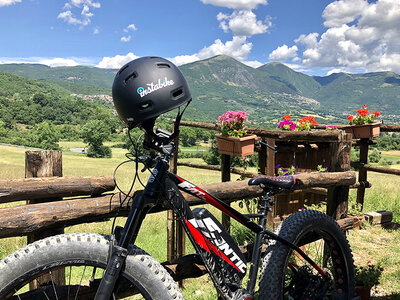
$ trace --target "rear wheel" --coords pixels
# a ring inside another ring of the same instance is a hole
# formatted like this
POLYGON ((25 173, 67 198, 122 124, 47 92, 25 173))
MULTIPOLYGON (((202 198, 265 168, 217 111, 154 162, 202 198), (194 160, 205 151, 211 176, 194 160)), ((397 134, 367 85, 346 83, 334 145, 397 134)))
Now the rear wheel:
MULTIPOLYGON (((0 263, 0 299, 94 299, 98 286, 106 268, 109 245, 109 240, 102 235, 85 233, 67 234, 50 237, 36 242, 25 247, 4 258, 0 263), (61 268, 66 275, 55 275, 61 268)), ((116 298, 121 299, 183 299, 181 292, 167 271, 153 258, 138 247, 131 245, 116 298)))
POLYGON ((259 299, 353 299, 355 291, 354 268, 350 247, 343 232, 334 219, 321 212, 305 210, 292 215, 279 226, 277 233, 281 237, 300 247, 327 275, 327 278, 322 276, 297 253, 281 243, 276 241, 271 241, 264 258, 260 278, 260 288, 259 299))

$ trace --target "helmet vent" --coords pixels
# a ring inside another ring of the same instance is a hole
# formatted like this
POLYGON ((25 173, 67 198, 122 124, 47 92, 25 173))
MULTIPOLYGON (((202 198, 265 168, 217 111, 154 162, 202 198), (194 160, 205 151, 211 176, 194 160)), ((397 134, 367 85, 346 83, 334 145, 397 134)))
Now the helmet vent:
POLYGON ((170 65, 166 63, 159 63, 156 65, 160 68, 170 68, 170 65))
POLYGON ((129 67, 129 64, 127 64, 119 70, 118 75, 119 75, 125 70, 129 67))
POLYGON ((140 111, 147 110, 152 107, 152 103, 150 102, 144 102, 146 103, 142 103, 139 108, 140 111))
POLYGON ((181 88, 178 89, 172 92, 172 99, 175 100, 181 96, 183 95, 183 89, 181 88))
POLYGON ((133 79, 137 77, 137 73, 135 72, 134 72, 128 76, 125 80, 125 83, 129 83, 127 82, 131 80, 132 79, 133 79))

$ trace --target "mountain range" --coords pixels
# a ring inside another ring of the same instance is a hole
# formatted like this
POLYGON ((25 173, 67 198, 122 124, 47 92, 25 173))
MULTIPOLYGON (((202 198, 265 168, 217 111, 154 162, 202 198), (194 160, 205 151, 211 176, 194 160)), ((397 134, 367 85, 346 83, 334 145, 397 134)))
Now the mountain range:
MULTIPOLYGON (((379 72, 359 74, 336 73, 325 77, 311 76, 295 71, 281 63, 269 63, 256 69, 248 66, 228 56, 221 55, 204 60, 180 66, 181 70, 189 83, 193 98, 192 103, 185 114, 186 118, 195 121, 207 121, 214 122, 218 116, 228 110, 245 110, 249 116, 249 120, 259 125, 275 126, 284 114, 290 114, 297 118, 306 115, 314 115, 319 123, 324 124, 344 123, 348 114, 353 114, 365 103, 370 110, 380 110, 385 123, 396 123, 400 114, 400 76, 392 72, 379 72)), ((72 94, 89 95, 110 95, 112 82, 117 69, 103 69, 84 66, 51 68, 43 65, 33 64, 2 64, 0 68, 0 72, 5 72, 58 85, 72 94)))

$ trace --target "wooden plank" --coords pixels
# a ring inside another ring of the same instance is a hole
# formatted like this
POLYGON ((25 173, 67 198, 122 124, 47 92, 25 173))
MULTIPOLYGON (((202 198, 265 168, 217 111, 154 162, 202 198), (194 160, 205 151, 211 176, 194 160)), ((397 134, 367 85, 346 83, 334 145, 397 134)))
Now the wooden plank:
POLYGON ((351 166, 357 169, 361 169, 362 168, 368 171, 371 171, 385 174, 400 175, 400 169, 395 169, 386 167, 374 166, 367 164, 363 164, 359 162, 353 162, 352 161, 351 166))
MULTIPOLYGON (((52 202, 4 208, 0 208, 0 238, 15 236, 22 236, 40 229, 67 226, 104 220, 114 216, 120 205, 119 193, 112 195, 106 195, 90 198, 82 198, 52 202)), ((356 176, 354 171, 321 173, 316 172, 296 175, 296 183, 293 190, 306 189, 316 187, 328 187, 354 184, 356 180, 356 176)), ((248 180, 210 184, 199 186, 219 199, 227 202, 231 202, 248 197, 256 197, 262 195, 262 189, 257 186, 248 186, 248 180)), ((183 193, 184 197, 188 201, 189 205, 196 205, 203 204, 205 202, 193 196, 183 193)), ((121 216, 125 216, 129 213, 129 208, 125 202, 120 210, 121 216)), ((151 213, 166 210, 160 206, 152 209, 151 213)))
POLYGON ((88 195, 94 196, 99 195, 105 192, 114 190, 115 186, 114 179, 111 176, 107 177, 54 177, 32 178, 13 180, 0 180, 0 203, 12 202, 14 201, 42 199, 79 196, 88 195))

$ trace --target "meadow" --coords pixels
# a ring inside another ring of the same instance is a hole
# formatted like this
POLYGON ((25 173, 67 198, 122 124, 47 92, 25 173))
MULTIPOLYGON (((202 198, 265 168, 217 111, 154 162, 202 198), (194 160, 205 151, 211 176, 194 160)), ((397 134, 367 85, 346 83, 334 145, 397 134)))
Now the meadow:
MULTIPOLYGON (((347 235, 352 247, 355 261, 357 265, 365 265, 368 261, 381 264, 384 268, 381 284, 375 288, 375 299, 400 299, 400 246, 400 230, 367 226, 362 230, 350 230, 347 235)), ((71 152, 69 148, 82 148, 85 144, 78 142, 60 142, 63 152, 63 176, 112 176, 116 166, 125 160, 126 149, 112 148, 113 156, 109 159, 99 159, 89 158, 82 154, 71 152)), ((395 176, 369 172, 368 179, 372 184, 371 188, 367 190, 364 206, 364 212, 380 210, 392 210, 395 222, 400 223, 400 176, 395 176)), ((146 217, 137 241, 138 246, 144 249, 161 262, 166 260, 166 233, 167 223, 166 212, 155 214, 151 214, 146 217)), ((24 177, 24 169, 25 149, 5 146, 0 146, 0 180, 19 179, 24 177)), ((200 278, 185 280, 184 295, 186 299, 216 299, 217 295, 208 276, 206 275, 200 278)), ((177 174, 196 184, 220 182, 220 173, 213 171, 180 167, 177 174)), ((112 222, 103 222, 78 225, 66 228, 64 232, 96 232, 104 234, 109 234, 112 222)), ((26 244, 26 237, 0 239, 0 259, 26 244)), ((116 174, 118 184, 123 190, 127 190, 131 184, 134 173, 133 164, 124 164, 116 174)), ((392 151, 381 155, 390 156, 395 161, 400 159, 400 154, 392 151)), ((352 190, 350 194, 350 205, 355 203, 356 191, 352 190)), ((148 173, 140 173, 143 182, 148 178, 148 173)), ((194 250, 187 243, 187 254, 194 250)), ((17 205, 24 204, 23 203, 4 204, 1 206, 17 205)), ((135 189, 141 189, 140 183, 135 183, 135 189)), ((118 223, 123 224, 125 218, 119 218, 118 223)), ((232 174, 232 181, 239 177, 232 174)), ((393 168, 400 168, 400 165, 392 165, 393 168)), ((190 159, 199 162, 199 159, 190 159)))

